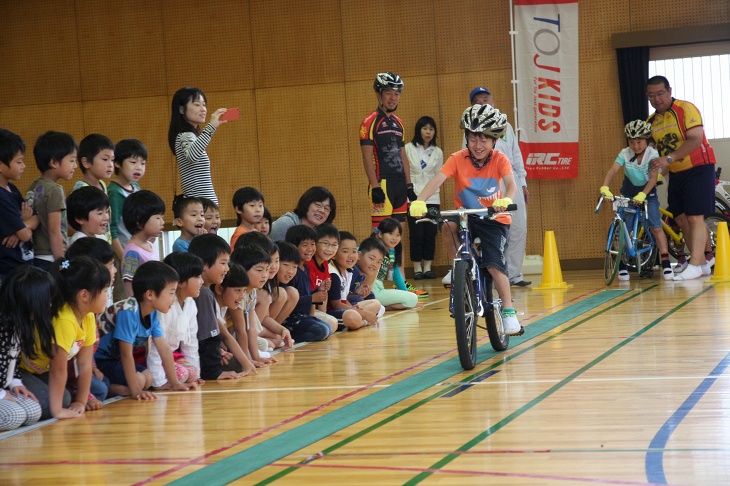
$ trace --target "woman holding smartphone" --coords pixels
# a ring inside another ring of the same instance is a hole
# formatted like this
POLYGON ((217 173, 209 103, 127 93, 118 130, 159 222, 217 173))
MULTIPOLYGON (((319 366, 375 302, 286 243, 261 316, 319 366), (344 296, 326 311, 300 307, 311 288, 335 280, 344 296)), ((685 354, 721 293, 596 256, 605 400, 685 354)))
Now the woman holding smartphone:
POLYGON ((219 204, 212 182, 210 162, 206 149, 219 125, 228 121, 224 115, 228 109, 220 108, 212 113, 208 125, 201 131, 200 127, 205 121, 207 113, 207 99, 205 95, 199 88, 185 87, 178 90, 173 97, 168 142, 171 150, 176 156, 183 194, 190 197, 205 197, 219 204))

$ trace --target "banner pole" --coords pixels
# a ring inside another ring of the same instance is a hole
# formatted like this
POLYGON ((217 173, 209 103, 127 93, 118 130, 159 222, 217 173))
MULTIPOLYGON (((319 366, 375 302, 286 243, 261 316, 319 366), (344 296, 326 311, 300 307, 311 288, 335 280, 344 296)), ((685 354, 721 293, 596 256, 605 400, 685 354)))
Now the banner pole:
POLYGON ((511 45, 512 77, 511 81, 513 93, 513 110, 515 134, 519 140, 520 129, 518 115, 517 86, 519 81, 516 77, 516 62, 515 41, 515 37, 517 34, 514 27, 514 11, 513 0, 510 0, 509 4, 510 12, 510 32, 509 30, 511 45))

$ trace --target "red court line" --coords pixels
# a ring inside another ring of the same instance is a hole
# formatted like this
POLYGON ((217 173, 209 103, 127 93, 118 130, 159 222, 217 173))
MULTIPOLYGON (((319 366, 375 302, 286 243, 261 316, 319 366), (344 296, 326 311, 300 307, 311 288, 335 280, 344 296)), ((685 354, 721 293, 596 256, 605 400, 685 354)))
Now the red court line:
MULTIPOLYGON (((144 485, 162 478, 189 466, 219 454, 239 445, 305 417, 353 396, 369 389, 379 384, 411 371, 449 354, 453 353, 457 348, 453 348, 416 364, 396 372, 317 406, 285 420, 277 424, 264 428, 253 434, 238 440, 230 444, 211 451, 203 455, 193 458, 170 469, 158 473, 143 481, 137 483, 133 486, 139 486, 144 485)), ((529 320, 544 314, 550 311, 600 291, 602 289, 598 288, 590 291, 526 318, 523 320, 529 320)))
POLYGON ((49 466, 72 465, 103 465, 107 464, 120 465, 124 464, 133 465, 168 465, 180 463, 188 459, 183 458, 177 459, 131 459, 127 460, 121 459, 116 459, 92 461, 37 461, 15 462, 10 462, 0 463, 0 467, 27 466, 49 466))
POLYGON ((297 463, 293 464, 277 463, 273 463, 269 466, 289 468, 291 467, 304 468, 337 469, 366 470, 374 470, 423 473, 423 472, 475 476, 504 477, 562 481, 569 481, 600 484, 625 485, 632 486, 652 486, 657 484, 652 483, 605 479, 593 478, 584 478, 521 473, 511 473, 484 471, 475 471, 451 469, 441 469, 406 467, 338 465, 310 464, 305 464, 297 463))

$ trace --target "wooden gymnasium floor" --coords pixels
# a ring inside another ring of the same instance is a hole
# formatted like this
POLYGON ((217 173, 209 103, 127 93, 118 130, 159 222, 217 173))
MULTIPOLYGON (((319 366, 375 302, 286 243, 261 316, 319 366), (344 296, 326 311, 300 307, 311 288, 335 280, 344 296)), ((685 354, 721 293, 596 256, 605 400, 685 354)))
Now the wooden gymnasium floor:
POLYGON ((200 392, 165 394, 153 404, 120 400, 79 420, 56 422, 0 441, 0 484, 228 484, 372 484, 639 485, 643 484, 730 485, 730 336, 730 283, 709 284, 701 281, 681 283, 634 279, 606 288, 598 271, 563 273, 571 288, 564 290, 515 289, 513 300, 527 331, 502 354, 492 352, 484 331, 480 335, 479 365, 464 373, 455 357, 453 325, 447 309, 447 293, 434 282, 423 286, 433 293, 420 312, 391 312, 379 326, 346 333, 278 355, 279 363, 237 382, 207 383, 200 392))

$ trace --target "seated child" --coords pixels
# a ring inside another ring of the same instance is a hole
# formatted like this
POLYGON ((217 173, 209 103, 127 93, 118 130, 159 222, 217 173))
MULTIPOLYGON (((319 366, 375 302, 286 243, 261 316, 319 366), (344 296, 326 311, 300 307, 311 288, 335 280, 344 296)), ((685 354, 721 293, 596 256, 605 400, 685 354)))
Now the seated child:
POLYGON ((270 232, 270 228, 272 220, 271 214, 268 208, 264 207, 263 215, 260 221, 254 225, 254 229, 259 232, 267 236, 268 236, 270 232))
POLYGON ((128 196, 124 203, 122 216, 125 226, 133 234, 124 250, 121 272, 126 294, 128 297, 133 295, 132 281, 136 271, 143 263, 150 261, 159 261, 159 256, 156 248, 152 241, 161 236, 164 226, 165 203, 157 194, 146 190, 141 190, 128 196))
POLYGON ((400 266, 398 263, 402 261, 402 245, 400 244, 402 232, 401 224, 393 218, 384 218, 379 224, 371 236, 381 240, 387 251, 381 267, 372 285, 372 290, 375 296, 387 310, 398 310, 424 307, 418 301, 418 295, 404 289, 404 281, 400 266), (398 288, 390 289, 385 289, 384 280, 393 280, 398 288))
POLYGON ((293 287, 298 291, 299 296, 297 304, 290 315, 283 324, 290 330, 292 338, 298 342, 306 342, 320 341, 326 339, 337 330, 337 322, 325 322, 314 316, 315 304, 321 304, 326 302, 327 292, 321 289, 313 293, 311 291, 309 274, 306 262, 312 259, 315 252, 317 236, 313 228, 303 225, 295 225, 288 229, 286 235, 286 241, 296 246, 299 252, 300 260, 295 276, 286 284, 282 279, 282 284, 293 287))
POLYGON ((253 187, 245 187, 237 190, 233 197, 233 205, 237 215, 237 227, 232 236, 230 243, 232 248, 235 248, 236 241, 240 235, 251 231, 255 231, 255 224, 260 222, 263 215, 264 205, 264 198, 263 194, 253 187))
POLYGON ((11 181, 19 181, 25 169, 24 157, 26 147, 21 137, 10 131, 0 128, 0 184, 8 190, 0 191, 0 213, 4 214, 0 221, 0 282, 13 269, 20 265, 33 262, 34 256, 32 238, 33 231, 37 228, 40 222, 38 217, 24 199, 17 187, 11 181))
MULTIPOLYGON (((97 238, 82 238, 73 243, 66 252, 66 257, 69 261, 83 256, 87 256, 102 263, 108 270, 110 274, 110 282, 114 282, 116 271, 116 267, 114 263, 114 254, 112 248, 105 239, 97 238)), ((90 393, 86 408, 87 411, 103 408, 103 402, 107 397, 110 385, 109 381, 97 367, 95 360, 92 360, 92 373, 90 393)), ((96 328, 96 342, 93 348, 93 353, 97 350, 100 337, 100 314, 95 314, 96 328)), ((113 305, 112 297, 114 288, 110 285, 108 289, 106 307, 107 309, 113 305)), ((69 361, 69 373, 74 371, 76 364, 74 359, 74 362, 69 361)), ((69 385, 75 386, 75 379, 69 374, 69 385)), ((74 191, 79 192, 84 188, 74 191)), ((70 387, 70 391, 76 391, 70 387)))
MULTIPOLYGON (((469 218, 469 225, 473 238, 479 237, 481 241, 482 264, 492 276, 498 294, 505 306, 512 304, 511 293, 504 252, 504 243, 507 239, 511 217, 507 209, 515 196, 517 190, 509 158, 494 148, 497 139, 503 135, 507 126, 506 116, 491 106, 476 104, 464 110, 461 121, 468 147, 452 154, 437 175, 430 180, 418 196, 417 200, 412 202, 409 211, 411 217, 420 218, 426 213, 426 201, 449 177, 454 178, 454 207, 472 209, 493 207, 498 214, 494 219, 469 218), (484 181, 475 185, 474 181, 484 181), (501 191, 504 184, 505 192, 501 191)), ((511 335, 520 335, 525 331, 519 323, 515 309, 510 307, 502 310, 505 332, 511 335)), ((442 231, 451 231, 455 235, 458 230, 455 222, 449 221, 442 231)), ((447 257, 455 258, 453 253, 447 257)))
POLYGON ((139 266, 132 282, 134 296, 117 304, 107 312, 105 317, 109 322, 113 322, 113 330, 102 337, 95 355, 97 366, 109 379, 111 384, 110 389, 114 394, 133 397, 138 400, 149 400, 158 398, 155 394, 147 391, 152 383, 152 375, 149 369, 135 361, 133 353, 135 349, 145 346, 150 338, 159 352, 164 370, 171 389, 177 391, 184 391, 197 388, 197 383, 183 383, 178 380, 172 352, 164 337, 158 316, 169 311, 175 300, 175 294, 179 279, 175 270, 159 261, 149 261, 139 266))
POLYGON ((173 245, 173 251, 180 252, 187 252, 190 242, 196 236, 203 234, 204 230, 205 220, 203 205, 199 198, 187 197, 183 195, 178 195, 173 202, 173 210, 175 218, 173 224, 180 229, 181 234, 175 241, 173 245))
POLYGON ((200 196, 199 199, 203 204, 205 220, 204 229, 204 233, 216 234, 221 225, 221 220, 218 205, 209 199, 200 196))
MULTIPOLYGON (((198 329, 197 335, 200 364, 200 377, 205 380, 220 380, 241 378, 249 373, 256 373, 255 368, 234 338, 228 331, 226 325, 219 320, 220 306, 210 285, 222 285, 229 271, 230 247, 220 236, 213 234, 203 234, 193 239, 187 252, 199 256, 203 262, 203 286, 198 297, 194 300, 198 311, 197 315, 198 329), (224 344, 227 350, 221 349, 224 344)), ((240 284, 242 293, 247 281, 240 284)))
POLYGON ((96 328, 95 315, 104 311, 107 298, 107 290, 111 280, 109 270, 101 263, 84 255, 73 260, 59 259, 51 265, 50 272, 56 282, 59 295, 52 308, 54 336, 53 351, 49 354, 36 347, 35 358, 24 357, 21 375, 26 387, 37 397, 42 409, 41 420, 53 417, 61 419, 82 417, 86 409, 91 383, 93 346, 96 342, 96 328), (66 388, 68 381, 68 361, 76 357, 76 392, 73 400, 66 388))
MULTIPOLYGON (((298 248, 289 242, 283 241, 279 241, 277 244, 279 251, 279 267, 274 279, 274 285, 278 287, 277 292, 281 296, 282 301, 277 300, 273 306, 269 310, 269 314, 278 324, 283 324, 297 305, 299 300, 299 292, 294 286, 287 286, 296 274, 301 260, 298 248)), ((271 293, 272 297, 274 293, 272 289, 271 293)))
POLYGON ((42 411, 38 398, 26 388, 21 378, 20 366, 22 352, 26 359, 33 360, 40 354, 50 357, 53 353, 54 335, 51 311, 52 300, 57 291, 55 283, 48 273, 29 265, 20 265, 8 274, 0 287, 0 431, 11 430, 36 423, 41 417, 42 411))
MULTIPOLYGON (((659 250, 664 280, 673 280, 674 276, 669 259, 668 245, 666 236, 662 228, 659 210, 659 201, 656 188, 658 170, 650 170, 650 161, 660 156, 655 148, 648 146, 648 141, 652 136, 652 128, 650 124, 642 120, 635 120, 624 126, 624 132, 627 138, 629 146, 624 148, 617 157, 605 177, 600 191, 606 198, 614 198, 608 186, 616 173, 623 167, 624 171, 624 178, 621 188, 621 194, 626 197, 630 197, 635 205, 643 207, 644 200, 648 203, 648 225, 659 250)), ((623 281, 630 280, 630 275, 625 264, 622 259, 619 264, 618 279, 623 281)), ((633 225, 633 218, 626 223, 633 225)))
POLYGON ((55 259, 63 257, 67 248, 67 225, 64 187, 57 183, 60 179, 71 181, 76 165, 78 146, 72 136, 65 133, 49 131, 39 137, 34 148, 34 158, 41 175, 32 182, 26 191, 26 200, 38 216, 40 223, 33 232, 34 264, 47 271, 55 259))
POLYGON ((361 327, 376 323, 382 308, 380 302, 374 299, 370 300, 364 300, 354 305, 348 301, 348 296, 353 273, 352 269, 355 265, 358 259, 357 241, 351 233, 343 231, 340 235, 340 243, 335 257, 329 261, 329 268, 332 284, 328 294, 328 314, 334 316, 350 330, 358 329, 361 327))
POLYGON ((109 200, 107 196, 103 191, 91 186, 82 186, 71 193, 66 200, 67 214, 68 224, 76 231, 69 239, 68 244, 70 245, 79 239, 85 237, 95 237, 103 239, 107 242, 106 234, 108 230, 109 222, 109 200))
MULTIPOLYGON (((374 281, 378 272, 382 266, 384 258, 388 252, 381 240, 374 237, 368 237, 359 244, 358 251, 358 257, 355 264, 352 268, 352 278, 347 299, 350 303, 354 305, 366 300, 377 300, 370 285, 365 281, 374 281)), ((385 307, 381 303, 381 308, 377 314, 380 318, 385 311, 385 307)))
MULTIPOLYGON (((325 223, 315 227, 315 232, 317 237, 315 251, 311 259, 305 260, 305 264, 308 270, 310 278, 310 291, 313 293, 321 289, 329 293, 332 283, 329 270, 329 260, 336 254, 339 243, 339 232, 335 226, 329 223, 325 223)), ((323 321, 327 322, 337 330, 344 330, 344 326, 337 323, 337 319, 327 313, 327 300, 316 306, 314 316, 323 321)))
MULTIPOLYGON (((198 256, 184 252, 173 252, 164 259, 164 263, 174 269, 179 277, 179 282, 176 292, 176 298, 169 312, 160 315, 160 324, 166 341, 173 353, 177 378, 179 382, 204 384, 203 380, 199 380, 199 362, 197 332, 197 309, 194 299, 199 296, 202 283, 203 262, 198 256)), ((170 388, 162 363, 162 358, 157 346, 152 346, 148 358, 148 367, 152 375, 152 386, 156 388, 170 388)))

